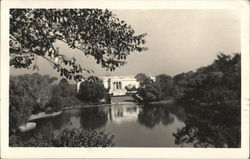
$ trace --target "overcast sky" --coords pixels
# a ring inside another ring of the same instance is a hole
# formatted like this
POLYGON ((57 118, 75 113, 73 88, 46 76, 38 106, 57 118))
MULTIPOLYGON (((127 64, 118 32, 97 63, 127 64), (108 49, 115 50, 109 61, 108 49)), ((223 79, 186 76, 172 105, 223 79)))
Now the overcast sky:
MULTIPOLYGON (((164 73, 173 76, 180 73, 195 70, 200 67, 208 65, 212 63, 218 53, 222 52, 227 54, 231 54, 235 52, 240 52, 240 11, 236 10, 113 10, 113 14, 114 12, 120 20, 125 20, 128 24, 132 26, 137 34, 147 33, 148 34, 146 38, 148 51, 139 53, 134 51, 127 59, 127 65, 112 72, 107 72, 98 65, 95 62, 92 57, 86 58, 80 51, 71 49, 61 42, 57 44, 60 48, 61 53, 76 57, 79 63, 86 68, 94 70, 96 76, 104 76, 109 74, 114 75, 135 75, 138 73, 145 73, 152 76, 164 73)), ((43 74, 47 74, 58 77, 58 73, 49 65, 47 61, 39 60, 38 64, 40 69, 38 73, 43 74)), ((34 73, 34 71, 28 70, 15 70, 11 67, 11 74, 14 75, 28 73, 34 73)))

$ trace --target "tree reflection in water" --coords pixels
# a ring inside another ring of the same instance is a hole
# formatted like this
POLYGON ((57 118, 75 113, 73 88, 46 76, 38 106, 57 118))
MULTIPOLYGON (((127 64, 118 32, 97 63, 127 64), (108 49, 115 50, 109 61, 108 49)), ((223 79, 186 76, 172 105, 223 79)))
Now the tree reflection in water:
POLYGON ((82 127, 86 129, 95 129, 100 128, 106 125, 106 124, 108 120, 108 113, 100 108, 98 107, 90 107, 86 108, 82 108, 81 111, 80 122, 82 127))
POLYGON ((214 105, 196 105, 185 105, 185 111, 187 116, 185 120, 185 125, 182 129, 178 129, 176 133, 172 134, 175 136, 175 141, 177 145, 189 144, 193 144, 194 147, 240 147, 241 133, 241 128, 240 130, 241 123, 240 106, 214 105))
POLYGON ((154 128, 154 127, 162 122, 163 125, 167 125, 173 123, 174 121, 174 117, 169 114, 172 113, 172 105, 154 104, 149 104, 144 106, 143 106, 139 114, 138 115, 138 122, 143 125, 144 125, 149 128, 154 128))

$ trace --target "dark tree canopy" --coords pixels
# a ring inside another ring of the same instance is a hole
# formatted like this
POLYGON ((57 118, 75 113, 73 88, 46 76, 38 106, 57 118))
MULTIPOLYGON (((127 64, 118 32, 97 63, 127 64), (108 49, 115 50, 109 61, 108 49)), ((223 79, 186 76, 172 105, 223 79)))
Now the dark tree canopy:
POLYGON ((241 55, 238 53, 236 53, 232 56, 226 55, 221 53, 217 55, 217 59, 210 65, 206 67, 199 68, 196 72, 191 75, 193 76, 186 76, 183 80, 182 85, 178 85, 181 87, 184 87, 185 92, 183 98, 183 99, 188 100, 197 100, 201 102, 207 103, 211 103, 216 104, 216 103, 234 105, 240 106, 241 90, 241 55))
POLYGON ((138 95, 143 98, 144 102, 146 102, 155 101, 160 99, 160 92, 158 87, 154 81, 150 77, 143 73, 140 73, 135 76, 136 79, 140 84, 139 88, 137 90, 138 95))
POLYGON ((144 83, 151 82, 152 82, 151 78, 145 74, 144 73, 140 73, 135 76, 135 77, 138 83, 139 82, 142 86, 144 83))
POLYGON ((78 99, 84 102, 88 102, 97 103, 102 99, 104 98, 107 91, 105 88, 103 83, 102 82, 98 77, 90 76, 89 78, 80 84, 80 88, 78 93, 77 94, 78 99))
POLYGON ((155 81, 160 91, 161 97, 161 99, 163 99, 169 96, 173 96, 173 80, 171 76, 165 74, 161 74, 156 76, 156 81, 155 81))
POLYGON ((80 50, 87 56, 93 56, 98 64, 102 65, 103 68, 112 71, 126 63, 126 57, 133 51, 143 51, 147 49, 142 45, 146 42, 144 38, 146 34, 136 35, 134 30, 131 26, 120 20, 109 10, 93 9, 11 9, 10 12, 10 65, 17 68, 39 69, 35 62, 38 55, 41 56, 50 62, 53 67, 65 77, 69 79, 81 80, 82 76, 81 73, 86 72, 90 73, 93 70, 86 70, 76 63, 76 59, 60 54, 59 48, 55 48, 56 41, 61 41, 67 44, 71 48, 80 50))

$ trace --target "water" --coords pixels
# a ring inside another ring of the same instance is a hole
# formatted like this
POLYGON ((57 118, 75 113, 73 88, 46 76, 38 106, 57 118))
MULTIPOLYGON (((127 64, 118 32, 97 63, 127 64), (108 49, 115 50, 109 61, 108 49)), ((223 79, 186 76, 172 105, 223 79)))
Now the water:
POLYGON ((92 107, 83 108, 79 109, 72 109, 66 110, 59 116, 53 118, 37 120, 37 127, 35 131, 46 135, 49 131, 53 131, 64 128, 78 128, 82 127, 88 129, 103 129, 107 132, 114 135, 114 142, 116 147, 175 147, 179 146, 175 144, 175 138, 173 135, 177 130, 185 126, 183 120, 185 117, 185 113, 183 108, 178 106, 172 105, 160 105, 140 106, 135 103, 128 103, 126 104, 114 104, 110 106, 92 107))
POLYGON ((61 115, 53 118, 43 119, 36 120, 37 124, 37 128, 32 132, 46 135, 50 132, 64 128, 79 128, 81 127, 87 129, 103 129, 113 135, 114 135, 114 142, 116 147, 215 147, 219 148, 224 147, 230 147, 237 148, 241 147, 241 119, 240 106, 220 105, 208 105, 186 104, 182 106, 174 104, 161 104, 139 105, 133 102, 129 99, 123 100, 123 104, 120 103, 121 99, 117 98, 113 100, 113 104, 108 106, 101 106, 87 107, 79 109, 72 109, 64 110, 61 115))

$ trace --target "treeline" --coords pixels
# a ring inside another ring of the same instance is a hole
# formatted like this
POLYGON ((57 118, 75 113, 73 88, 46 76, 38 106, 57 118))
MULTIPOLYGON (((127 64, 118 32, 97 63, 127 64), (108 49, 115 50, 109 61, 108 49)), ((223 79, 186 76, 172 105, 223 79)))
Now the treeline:
POLYGON ((241 57, 239 53, 235 53, 233 56, 227 55, 221 53, 217 55, 217 59, 209 66, 199 68, 196 72, 191 71, 186 73, 182 73, 172 77, 168 75, 162 74, 156 76, 155 81, 148 76, 142 73, 135 76, 138 82, 140 82, 140 86, 137 91, 138 91, 138 95, 142 97, 144 102, 157 101, 166 99, 173 98, 180 102, 183 101, 187 102, 187 101, 205 104, 233 104, 240 105, 241 89, 241 57))
POLYGON ((198 103, 211 104, 227 104, 240 106, 241 92, 241 56, 237 53, 232 56, 228 55, 222 54, 217 55, 217 59, 209 66, 200 68, 187 79, 187 83, 181 87, 184 88, 184 94, 181 100, 190 101, 194 101, 198 103))

